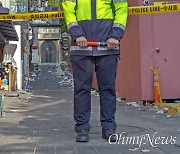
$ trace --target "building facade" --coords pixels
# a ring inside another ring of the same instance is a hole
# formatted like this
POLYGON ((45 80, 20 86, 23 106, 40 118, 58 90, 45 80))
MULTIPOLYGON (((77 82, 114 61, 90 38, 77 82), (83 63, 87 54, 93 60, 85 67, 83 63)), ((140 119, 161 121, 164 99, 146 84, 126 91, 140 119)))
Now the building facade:
MULTIPOLYGON (((32 30, 33 28, 32 41, 32 61, 35 63, 45 64, 54 63, 60 63, 61 59, 62 59, 61 48, 61 29, 60 20, 58 19, 45 19, 43 20, 34 20, 31 22, 32 30), (37 58, 38 56, 38 60, 37 58)), ((31 8, 32 7, 31 11, 43 11, 47 12, 52 11, 56 11, 59 9, 56 7, 48 7, 46 3, 40 3, 40 6, 35 5, 35 6, 32 5, 31 8)), ((39 3, 39 1, 36 3, 34 2, 33 4, 39 3)))
MULTIPOLYGON (((15 51, 17 46, 14 44, 10 43, 10 41, 18 41, 19 39, 16 30, 12 21, 0 21, 0 85, 1 89, 3 89, 9 91, 13 91, 17 89, 17 64, 15 59, 14 58, 15 51)), ((2 6, 0 6, 0 12, 1 14, 5 14, 9 13, 9 9, 2 6)))

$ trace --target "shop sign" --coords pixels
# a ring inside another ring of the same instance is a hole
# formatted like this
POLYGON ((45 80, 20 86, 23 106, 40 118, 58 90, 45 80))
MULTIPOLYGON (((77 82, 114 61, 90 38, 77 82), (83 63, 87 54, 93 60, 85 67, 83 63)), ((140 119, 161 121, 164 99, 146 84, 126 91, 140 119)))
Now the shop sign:
POLYGON ((27 13, 28 11, 28 0, 10 0, 10 12, 11 14, 22 13, 27 13))
POLYGON ((11 63, 14 68, 17 68, 17 66, 16 62, 12 56, 11 54, 6 54, 5 53, 4 58, 2 63, 6 65, 7 63, 11 63))
POLYGON ((50 28, 46 27, 48 28, 40 28, 38 29, 38 33, 47 34, 48 33, 52 33, 50 34, 55 33, 57 34, 58 33, 59 35, 60 31, 59 33, 59 28, 53 27, 55 28, 50 28))

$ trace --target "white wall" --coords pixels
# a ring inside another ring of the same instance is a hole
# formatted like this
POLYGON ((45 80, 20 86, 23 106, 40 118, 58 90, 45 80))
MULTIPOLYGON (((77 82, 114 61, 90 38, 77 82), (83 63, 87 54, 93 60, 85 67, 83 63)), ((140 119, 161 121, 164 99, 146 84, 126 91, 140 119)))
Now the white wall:
POLYGON ((10 41, 10 43, 15 44, 17 44, 17 47, 15 53, 13 57, 16 62, 17 66, 17 88, 18 90, 22 90, 22 67, 21 54, 22 50, 21 52, 21 26, 19 25, 15 25, 15 28, 19 38, 19 41, 10 41))
POLYGON ((2 3, 3 7, 9 8, 9 0, 0 0, 2 3))
POLYGON ((38 49, 32 49, 32 63, 36 63, 35 64, 39 63, 38 49))

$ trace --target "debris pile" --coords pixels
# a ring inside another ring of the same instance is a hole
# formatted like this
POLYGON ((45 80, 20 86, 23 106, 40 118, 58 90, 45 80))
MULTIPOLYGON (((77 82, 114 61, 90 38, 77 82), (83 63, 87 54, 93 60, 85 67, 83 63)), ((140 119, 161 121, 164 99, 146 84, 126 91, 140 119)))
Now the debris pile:
POLYGON ((56 76, 60 79, 59 84, 59 85, 64 86, 74 87, 74 81, 73 76, 69 69, 67 68, 69 67, 64 67, 67 65, 66 62, 61 62, 61 64, 55 66, 57 67, 56 69, 56 73, 55 71, 56 76))

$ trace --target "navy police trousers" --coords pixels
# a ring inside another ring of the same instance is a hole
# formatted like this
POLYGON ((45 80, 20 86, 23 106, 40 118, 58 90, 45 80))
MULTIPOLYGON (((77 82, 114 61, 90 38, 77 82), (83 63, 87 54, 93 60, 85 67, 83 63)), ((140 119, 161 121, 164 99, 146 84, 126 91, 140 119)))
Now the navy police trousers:
POLYGON ((115 82, 117 67, 118 55, 92 56, 82 56, 72 55, 71 58, 73 70, 74 82, 74 113, 75 127, 75 131, 79 131, 83 129, 89 130, 90 128, 90 123, 89 125, 91 110, 91 90, 92 86, 93 74, 94 70, 96 71, 96 75, 97 79, 99 92, 100 96, 100 120, 102 128, 103 129, 111 129, 115 130, 116 128, 115 116, 116 108, 116 101, 115 82))

